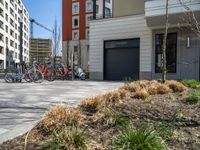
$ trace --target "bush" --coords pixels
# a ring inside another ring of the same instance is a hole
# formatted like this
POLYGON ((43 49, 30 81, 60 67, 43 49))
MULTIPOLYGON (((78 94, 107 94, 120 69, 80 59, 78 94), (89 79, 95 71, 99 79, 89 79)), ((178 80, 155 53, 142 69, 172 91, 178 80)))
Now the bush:
POLYGON ((186 101, 192 104, 200 104, 200 89, 195 89, 197 90, 193 90, 188 96, 186 100, 188 100, 186 101))
POLYGON ((149 95, 149 94, 145 88, 142 89, 138 91, 133 94, 133 98, 142 99, 146 99, 149 95))
POLYGON ((66 130, 66 131, 58 133, 54 133, 53 135, 53 139, 43 146, 42 150, 86 150, 87 148, 87 144, 88 140, 86 136, 85 136, 83 132, 75 127, 73 127, 71 128, 66 130))
POLYGON ((163 150, 164 148, 164 147, 161 140, 157 135, 154 130, 152 130, 144 126, 137 128, 130 127, 124 130, 114 141, 113 145, 114 149, 121 150, 163 150))
POLYGON ((200 82, 196 80, 185 80, 181 81, 184 85, 192 88, 199 88, 200 86, 200 82))
POLYGON ((174 91, 172 92, 183 92, 185 90, 185 86, 181 83, 177 81, 173 80, 169 81, 168 80, 166 84, 170 87, 169 88, 172 90, 174 91))
POLYGON ((44 116, 40 122, 38 126, 38 129, 47 133, 55 131, 60 131, 64 129, 68 126, 72 126, 72 125, 76 126, 78 123, 81 116, 81 111, 80 113, 79 109, 68 107, 64 105, 58 105, 50 108, 49 110, 44 116))

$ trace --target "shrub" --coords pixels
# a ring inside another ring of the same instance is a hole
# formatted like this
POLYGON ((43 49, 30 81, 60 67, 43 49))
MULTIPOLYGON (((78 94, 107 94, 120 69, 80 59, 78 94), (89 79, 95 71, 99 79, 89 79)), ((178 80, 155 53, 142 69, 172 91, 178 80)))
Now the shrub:
POLYGON ((130 127, 126 129, 114 140, 113 145, 114 149, 127 150, 163 150, 164 148, 163 144, 162 144, 161 140, 157 135, 154 130, 150 129, 146 127, 142 126, 143 127, 136 128, 130 127))
POLYGON ((188 102, 192 104, 200 104, 200 89, 195 89, 197 90, 194 90, 190 93, 186 99, 187 101, 188 102))
POLYGON ((168 80, 166 84, 170 87, 169 88, 172 90, 174 91, 172 92, 183 92, 185 90, 185 86, 181 83, 177 81, 173 80, 169 81, 168 80))
POLYGON ((145 88, 142 89, 138 91, 133 94, 133 98, 142 99, 146 99, 149 95, 149 94, 145 88))
POLYGON ((87 148, 87 144, 88 140, 86 136, 85 136, 83 132, 75 127, 72 127, 63 132, 58 133, 54 133, 53 135, 53 139, 43 146, 42 150, 76 150, 86 150, 87 148))
POLYGON ((49 110, 44 116, 40 122, 38 126, 39 130, 44 131, 46 133, 52 132, 55 131, 60 131, 64 129, 68 126, 75 125, 75 126, 77 125, 79 120, 81 116, 81 111, 80 113, 79 109, 73 108, 68 107, 64 105, 58 105, 50 108, 49 110))
POLYGON ((170 89, 167 85, 163 84, 159 84, 157 87, 157 94, 166 94, 170 92, 170 89))
POLYGON ((154 83, 150 84, 150 85, 148 89, 148 93, 151 95, 155 95, 158 94, 158 83, 154 83))
POLYGON ((199 88, 200 86, 200 82, 196 80, 185 80, 181 81, 184 85, 192 88, 199 88))

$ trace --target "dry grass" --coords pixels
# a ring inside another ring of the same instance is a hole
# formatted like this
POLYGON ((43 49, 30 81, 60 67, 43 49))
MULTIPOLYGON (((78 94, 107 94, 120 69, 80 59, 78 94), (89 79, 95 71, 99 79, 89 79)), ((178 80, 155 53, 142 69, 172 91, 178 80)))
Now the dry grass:
POLYGON ((173 92, 183 92, 186 88, 183 84, 179 82, 174 80, 169 80, 171 81, 167 81, 166 83, 169 87, 169 88, 173 90, 173 92))
POLYGON ((167 85, 163 84, 159 84, 157 87, 157 94, 166 94, 170 92, 171 91, 169 87, 167 85))
POLYGON ((142 99, 146 99, 149 95, 148 91, 144 88, 143 88, 140 90, 135 92, 132 96, 133 98, 142 99))
POLYGON ((40 122, 38 126, 38 129, 42 131, 44 131, 44 133, 48 133, 54 131, 60 131, 64 129, 68 126, 77 126, 80 118, 81 118, 81 113, 79 109, 75 108, 68 107, 63 105, 57 105, 52 107, 51 107, 47 113, 44 116, 40 122))
POLYGON ((81 107, 87 110, 88 111, 95 112, 100 105, 102 105, 103 96, 101 95, 96 95, 98 96, 86 98, 82 100, 81 105, 81 107))

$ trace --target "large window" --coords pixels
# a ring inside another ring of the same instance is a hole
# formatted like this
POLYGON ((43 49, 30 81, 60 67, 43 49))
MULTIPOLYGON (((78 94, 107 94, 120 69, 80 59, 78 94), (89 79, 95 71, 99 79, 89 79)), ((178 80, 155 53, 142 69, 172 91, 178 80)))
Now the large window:
MULTIPOLYGON (((176 73, 177 59, 177 33, 169 33, 167 39, 166 54, 166 58, 167 72, 170 73, 176 73)), ((156 34, 155 37, 155 72, 157 73, 161 73, 162 71, 162 52, 163 40, 164 34, 156 34)))

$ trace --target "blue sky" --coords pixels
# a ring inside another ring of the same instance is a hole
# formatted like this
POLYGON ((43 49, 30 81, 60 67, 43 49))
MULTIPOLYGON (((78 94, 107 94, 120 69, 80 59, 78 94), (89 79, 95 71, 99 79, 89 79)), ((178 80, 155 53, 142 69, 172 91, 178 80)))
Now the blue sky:
MULTIPOLYGON (((62 21, 62 9, 61 4, 62 6, 62 0, 23 0, 23 2, 28 10, 31 18, 35 19, 36 20, 40 23, 51 29, 53 28, 53 26, 55 18, 57 18, 58 24, 60 27, 61 29, 62 21)), ((49 38, 53 35, 51 33, 35 25, 34 26, 34 38, 49 38)))

